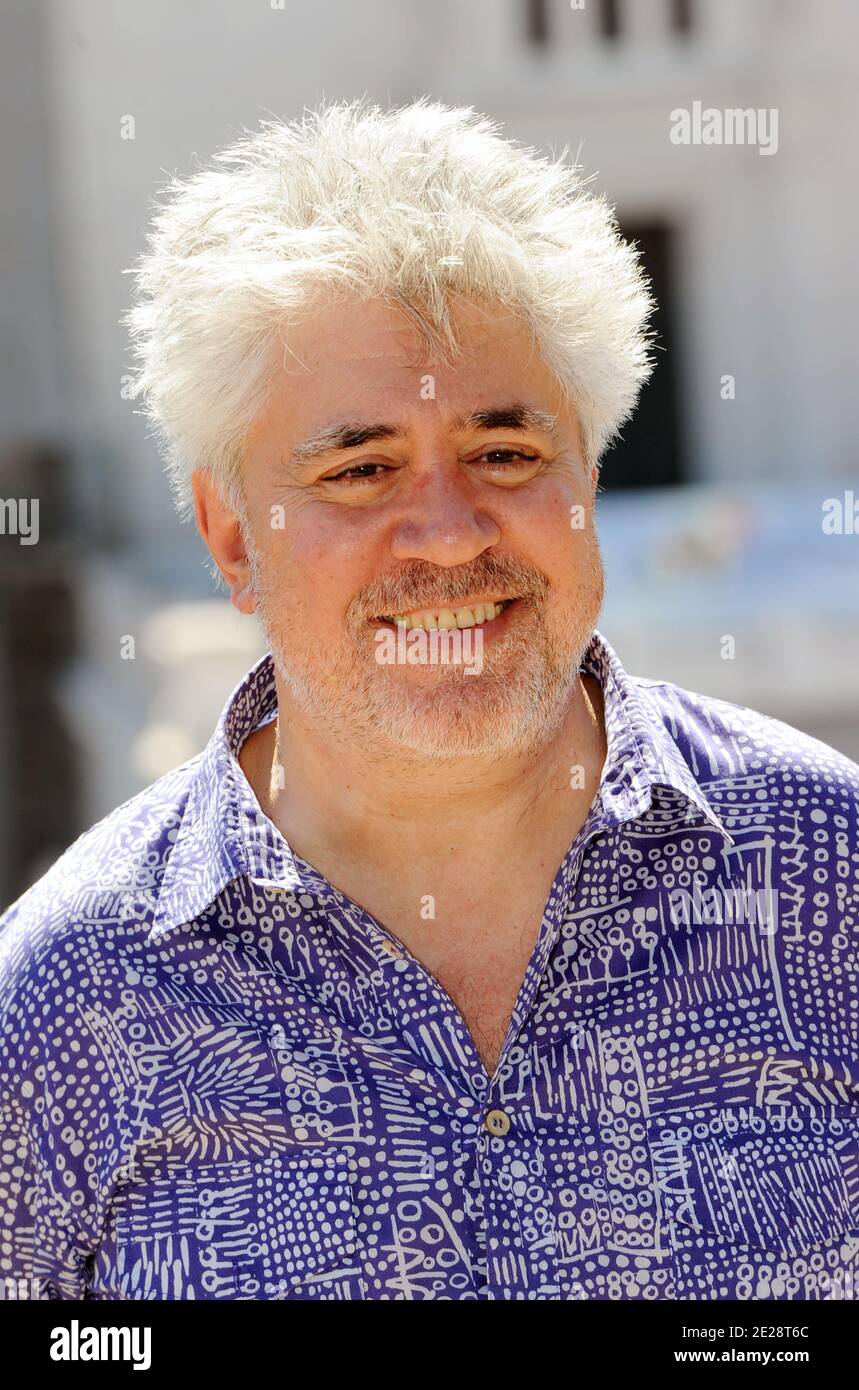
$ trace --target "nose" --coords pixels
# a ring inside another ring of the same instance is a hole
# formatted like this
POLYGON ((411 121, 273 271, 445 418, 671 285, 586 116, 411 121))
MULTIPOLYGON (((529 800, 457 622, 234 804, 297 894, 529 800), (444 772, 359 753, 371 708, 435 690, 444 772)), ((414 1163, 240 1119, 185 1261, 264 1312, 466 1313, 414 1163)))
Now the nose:
POLYGON ((489 548, 499 543, 502 534, 498 525, 484 510, 476 506, 469 495, 466 483, 449 477, 440 470, 416 483, 395 526, 391 542, 393 556, 401 561, 419 559, 443 567, 450 567, 467 563, 489 548))

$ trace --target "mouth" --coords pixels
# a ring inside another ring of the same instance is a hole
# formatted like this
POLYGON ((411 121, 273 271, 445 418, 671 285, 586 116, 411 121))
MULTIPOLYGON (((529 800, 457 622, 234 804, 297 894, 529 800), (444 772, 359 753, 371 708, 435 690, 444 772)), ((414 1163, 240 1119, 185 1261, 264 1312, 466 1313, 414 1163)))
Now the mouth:
POLYGON ((450 607, 436 607, 389 615, 382 615, 370 621, 379 626, 403 627, 407 630, 421 629, 425 630, 482 627, 491 624, 508 608, 517 602, 518 598, 500 598, 482 600, 450 607))

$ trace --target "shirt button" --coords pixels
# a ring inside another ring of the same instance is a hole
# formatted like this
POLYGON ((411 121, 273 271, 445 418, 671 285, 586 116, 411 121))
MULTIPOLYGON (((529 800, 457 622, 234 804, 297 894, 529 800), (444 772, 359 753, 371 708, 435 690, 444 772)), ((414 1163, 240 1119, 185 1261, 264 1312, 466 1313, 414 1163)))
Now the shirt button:
POLYGON ((504 1111, 497 1109, 492 1109, 486 1115, 484 1121, 484 1127, 491 1134, 497 1136, 502 1136, 506 1135, 510 1128, 511 1122, 509 1117, 504 1111))

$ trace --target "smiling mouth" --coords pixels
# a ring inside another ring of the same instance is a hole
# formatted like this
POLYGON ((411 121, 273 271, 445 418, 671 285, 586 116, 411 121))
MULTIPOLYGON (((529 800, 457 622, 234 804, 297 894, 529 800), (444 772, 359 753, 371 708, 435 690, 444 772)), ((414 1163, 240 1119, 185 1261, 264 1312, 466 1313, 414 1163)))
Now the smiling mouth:
POLYGON ((375 622, 390 624, 396 627, 402 626, 408 630, 419 629, 423 630, 465 628, 480 626, 492 621, 517 599, 507 598, 460 606, 425 609, 392 615, 381 615, 375 622))

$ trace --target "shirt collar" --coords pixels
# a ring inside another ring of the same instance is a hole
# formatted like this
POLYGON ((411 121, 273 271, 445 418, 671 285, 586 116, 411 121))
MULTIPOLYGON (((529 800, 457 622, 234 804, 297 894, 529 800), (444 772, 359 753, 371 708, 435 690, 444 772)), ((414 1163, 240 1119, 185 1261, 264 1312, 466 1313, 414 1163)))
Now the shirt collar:
MULTIPOLYGON (((269 652, 254 665, 229 697, 208 745, 198 759, 162 880, 148 941, 157 940, 168 931, 201 915, 230 882, 244 875, 259 884, 318 895, 331 889, 324 878, 295 856, 281 833, 262 811, 237 759, 239 749, 251 732, 277 715, 277 702, 273 657, 269 652)), ((708 801, 659 715, 654 712, 604 636, 595 629, 580 669, 597 677, 603 692, 607 753, 600 784, 597 828, 636 819, 650 807, 656 785, 672 787, 686 798, 711 825, 734 842, 708 801)))
POLYGON ((199 757, 164 874, 148 940, 155 940, 173 927, 196 919, 229 883, 242 876, 290 890, 308 886, 284 837, 263 813, 238 762, 237 752, 253 730, 276 715, 277 705, 273 658, 269 652, 253 666, 229 697, 207 746, 199 757))
POLYGON ((651 805, 655 786, 669 787, 680 793, 700 814, 732 844, 734 840, 702 790, 660 715, 638 683, 626 672, 613 648, 601 633, 596 629, 580 668, 596 676, 602 688, 606 731, 607 751, 600 787, 601 809, 607 824, 617 824, 640 817, 651 805))

